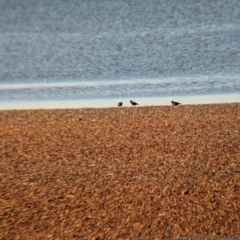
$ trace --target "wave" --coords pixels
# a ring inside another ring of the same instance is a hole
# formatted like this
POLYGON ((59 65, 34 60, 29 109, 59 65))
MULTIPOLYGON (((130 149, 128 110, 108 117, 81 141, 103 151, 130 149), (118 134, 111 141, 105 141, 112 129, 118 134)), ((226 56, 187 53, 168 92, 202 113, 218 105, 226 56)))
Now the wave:
POLYGON ((7 84, 0 84, 0 100, 4 101, 13 100, 65 100, 106 98, 127 97, 137 97, 174 96, 178 95, 179 96, 213 94, 236 93, 240 93, 240 76, 209 76, 207 77, 200 77, 151 79, 140 79, 100 81, 61 82, 39 83, 7 84))
POLYGON ((0 90, 23 89, 42 89, 47 88, 80 87, 92 87, 109 86, 136 85, 134 86, 141 85, 156 85, 163 86, 181 84, 179 85, 185 84, 192 85, 197 84, 202 85, 203 83, 207 84, 211 84, 215 83, 219 84, 221 83, 228 84, 232 85, 233 81, 240 84, 240 76, 210 76, 188 77, 174 77, 162 78, 140 79, 118 80, 89 81, 73 81, 69 80, 65 82, 52 82, 48 82, 42 81, 44 82, 30 83, 10 83, 8 84, 4 83, 0 83, 0 90))

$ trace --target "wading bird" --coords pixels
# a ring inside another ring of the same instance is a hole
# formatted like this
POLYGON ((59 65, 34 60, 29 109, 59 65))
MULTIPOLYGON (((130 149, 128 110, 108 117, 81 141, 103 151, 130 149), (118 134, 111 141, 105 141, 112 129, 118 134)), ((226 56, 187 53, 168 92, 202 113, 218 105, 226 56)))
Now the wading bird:
POLYGON ((140 105, 138 103, 134 102, 131 100, 130 101, 131 105, 133 106, 140 105))
POLYGON ((118 107, 122 107, 123 103, 124 102, 118 102, 118 107))
POLYGON ((175 101, 171 101, 172 105, 176 106, 180 104, 182 103, 180 103, 175 101))

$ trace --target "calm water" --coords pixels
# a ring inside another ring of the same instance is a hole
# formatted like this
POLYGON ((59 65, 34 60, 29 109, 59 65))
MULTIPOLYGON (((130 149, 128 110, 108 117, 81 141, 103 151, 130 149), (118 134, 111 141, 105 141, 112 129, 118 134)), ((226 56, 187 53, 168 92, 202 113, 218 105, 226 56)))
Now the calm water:
POLYGON ((132 0, 70 1, 0 0, 0 109, 15 103, 22 103, 23 108, 26 103, 35 102, 45 104, 52 102, 60 103, 81 102, 89 103, 93 100, 114 99, 181 98, 195 96, 219 96, 235 95, 234 101, 240 101, 240 0, 198 1, 158 1, 132 0))

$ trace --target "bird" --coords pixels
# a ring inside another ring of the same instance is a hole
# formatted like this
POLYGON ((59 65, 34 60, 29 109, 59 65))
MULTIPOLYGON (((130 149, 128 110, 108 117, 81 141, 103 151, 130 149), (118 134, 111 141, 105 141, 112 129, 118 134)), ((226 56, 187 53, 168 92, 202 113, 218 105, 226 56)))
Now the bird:
POLYGON ((131 100, 130 101, 131 105, 134 106, 139 105, 139 104, 131 100))
POLYGON ((124 102, 118 102, 118 107, 122 107, 123 103, 124 102))
POLYGON ((175 101, 171 101, 172 105, 176 106, 180 104, 182 103, 180 103, 175 101))

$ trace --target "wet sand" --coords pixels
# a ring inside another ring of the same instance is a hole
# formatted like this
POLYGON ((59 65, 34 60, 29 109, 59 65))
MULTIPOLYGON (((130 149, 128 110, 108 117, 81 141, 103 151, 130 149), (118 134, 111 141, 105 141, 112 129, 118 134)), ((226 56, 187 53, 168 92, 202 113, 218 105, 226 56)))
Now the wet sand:
MULTIPOLYGON (((65 109, 69 108, 73 109, 86 108, 107 108, 116 107, 119 101, 123 102, 123 107, 130 107, 131 105, 128 98, 107 98, 105 99, 93 99, 71 100, 61 100, 63 101, 56 100, 36 101, 38 100, 24 101, 14 100, 3 102, 0 101, 0 110, 6 110, 35 109, 65 109)), ((231 103, 235 103, 240 101, 240 94, 218 94, 214 95, 200 95, 186 96, 150 97, 142 97, 134 98, 134 101, 138 102, 142 106, 160 106, 167 105, 171 104, 171 100, 176 100, 184 104, 184 105, 189 104, 211 104, 216 103, 220 104, 231 103)), ((0 87, 1 90, 1 84, 0 87)))
POLYGON ((0 111, 0 190, 0 227, 1 239, 175 239, 185 238, 228 239, 240 239, 240 103, 220 104, 138 107, 50 110, 12 110, 0 111))

